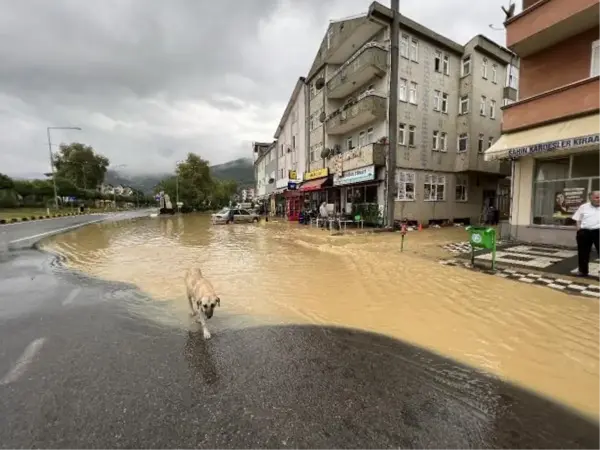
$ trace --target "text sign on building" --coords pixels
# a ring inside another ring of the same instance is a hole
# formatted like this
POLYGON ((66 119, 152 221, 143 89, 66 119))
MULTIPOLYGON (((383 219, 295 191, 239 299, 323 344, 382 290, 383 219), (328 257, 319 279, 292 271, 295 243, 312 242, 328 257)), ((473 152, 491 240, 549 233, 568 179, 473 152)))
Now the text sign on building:
POLYGON ((525 156, 557 150, 573 148, 600 143, 600 134, 593 134, 591 135, 583 136, 569 139, 552 141, 521 147, 513 148, 509 150, 508 155, 509 158, 517 158, 525 156))
POLYGON ((294 170, 289 170, 288 178, 291 180, 297 180, 297 172, 294 170))
POLYGON ((323 168, 307 172, 305 172, 304 177, 304 181, 326 177, 329 175, 329 169, 327 168, 323 168))
POLYGON ((375 180, 375 166, 369 166, 345 172, 343 174, 341 177, 334 177, 333 186, 339 186, 358 183, 375 180))

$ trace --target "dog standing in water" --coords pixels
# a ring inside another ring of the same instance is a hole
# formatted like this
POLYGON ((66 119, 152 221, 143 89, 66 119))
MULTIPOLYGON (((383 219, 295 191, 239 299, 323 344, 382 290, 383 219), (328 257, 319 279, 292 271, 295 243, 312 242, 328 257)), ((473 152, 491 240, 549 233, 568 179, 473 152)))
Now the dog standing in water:
POLYGON ((196 317, 196 322, 201 324, 203 331, 203 335, 205 339, 210 339, 211 335, 206 324, 206 319, 210 319, 213 315, 215 306, 220 306, 220 299, 215 292, 214 288, 208 279, 205 278, 199 268, 195 268, 187 271, 185 275, 185 282, 188 299, 192 317, 196 317))

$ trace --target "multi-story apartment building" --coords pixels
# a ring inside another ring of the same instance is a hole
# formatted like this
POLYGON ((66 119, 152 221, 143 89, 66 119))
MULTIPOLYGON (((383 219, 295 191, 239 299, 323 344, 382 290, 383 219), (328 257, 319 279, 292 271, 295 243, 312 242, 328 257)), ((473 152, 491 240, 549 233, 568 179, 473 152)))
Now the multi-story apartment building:
POLYGON ((390 82, 397 82, 399 90, 398 137, 396 179, 396 218, 422 222, 453 220, 478 220, 486 203, 495 201, 500 180, 508 175, 508 166, 497 161, 485 162, 483 153, 500 135, 505 82, 513 54, 483 36, 476 36, 463 46, 434 32, 404 16, 400 17, 400 47, 399 80, 390 79, 390 32, 391 10, 374 1, 367 15, 331 23, 321 44, 306 80, 308 86, 308 128, 307 169, 301 191, 309 192, 313 206, 325 200, 336 210, 350 211, 353 203, 378 204, 381 211, 385 203, 385 157, 388 150, 388 108, 390 82))
POLYGON ((503 108, 502 137, 486 153, 486 160, 512 160, 512 199, 510 219, 502 228, 503 233, 521 241, 575 246, 574 221, 570 218, 580 204, 586 201, 587 193, 600 188, 599 128, 600 82, 599 0, 522 0, 522 12, 506 20, 507 46, 520 57, 519 100, 503 108))
POLYGON ((255 191, 257 199, 261 199, 265 197, 267 193, 267 188, 269 185, 269 181, 267 169, 267 159, 266 157, 272 144, 261 142, 254 142, 253 145, 254 168, 255 191))

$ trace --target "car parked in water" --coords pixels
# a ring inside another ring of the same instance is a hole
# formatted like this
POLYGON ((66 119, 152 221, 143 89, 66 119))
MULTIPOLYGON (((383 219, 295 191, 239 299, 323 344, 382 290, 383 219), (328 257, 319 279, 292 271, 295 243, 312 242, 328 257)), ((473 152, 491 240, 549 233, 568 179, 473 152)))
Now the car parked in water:
POLYGON ((259 221, 260 217, 256 212, 240 208, 224 208, 216 213, 211 215, 211 220, 213 224, 245 223, 255 223, 259 221))

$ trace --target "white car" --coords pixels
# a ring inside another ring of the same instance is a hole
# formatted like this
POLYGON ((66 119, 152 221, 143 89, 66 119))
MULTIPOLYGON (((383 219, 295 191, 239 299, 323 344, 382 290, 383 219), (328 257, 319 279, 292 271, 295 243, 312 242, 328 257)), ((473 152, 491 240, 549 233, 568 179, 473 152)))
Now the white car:
POLYGON ((235 208, 223 208, 222 210, 216 213, 211 215, 211 220, 213 224, 246 223, 254 223, 258 222, 260 218, 258 214, 252 212, 245 209, 235 208))

